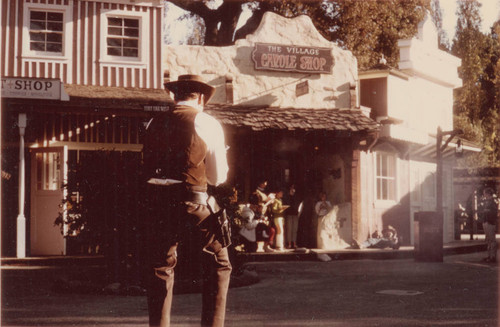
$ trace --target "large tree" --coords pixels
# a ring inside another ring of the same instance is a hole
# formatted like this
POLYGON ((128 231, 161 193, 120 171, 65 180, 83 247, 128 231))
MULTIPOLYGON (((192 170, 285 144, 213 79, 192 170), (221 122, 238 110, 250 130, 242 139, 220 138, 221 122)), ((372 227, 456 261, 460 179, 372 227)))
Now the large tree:
POLYGON ((205 28, 204 44, 210 46, 221 46, 233 44, 233 35, 240 16, 242 11, 242 2, 238 1, 225 1, 215 9, 213 1, 172 0, 168 0, 168 1, 198 17, 203 21, 205 28))
POLYGON ((253 1, 237 1, 225 0, 218 7, 211 1, 168 0, 172 3, 189 12, 203 21, 206 27, 203 45, 220 46, 233 44, 235 40, 243 38, 257 28, 265 12, 271 11, 287 17, 293 17, 304 14, 309 16, 319 31, 329 40, 335 42, 344 48, 351 50, 358 59, 360 68, 368 68, 376 65, 383 54, 390 64, 395 65, 398 58, 397 40, 403 38, 414 36, 418 24, 422 19, 426 10, 430 10, 430 0, 388 0, 366 1, 347 0, 339 1, 301 1, 297 0, 277 1, 273 0, 253 1), (244 7, 251 11, 251 15, 244 25, 237 29, 237 24, 244 7))
POLYGON ((500 42, 499 38, 500 30, 500 21, 497 21, 492 28, 490 33, 487 37, 486 47, 483 55, 487 58, 485 64, 484 72, 481 78, 481 84, 486 96, 482 104, 480 113, 482 126, 485 131, 486 136, 484 141, 487 152, 488 164, 491 166, 500 166, 500 59, 500 42))
POLYGON ((426 10, 430 9, 430 0, 408 0, 404 1, 392 0, 370 1, 357 1, 340 1, 332 3, 333 7, 333 17, 330 28, 330 40, 336 42, 343 47, 352 51, 357 58, 360 69, 372 67, 378 63, 383 54, 389 65, 396 66, 399 56, 397 41, 403 38, 412 38, 416 33, 418 24, 424 17, 426 10))
POLYGON ((484 150, 481 155, 475 158, 475 165, 497 165, 500 158, 500 148, 498 134, 498 72, 499 45, 498 38, 498 23, 491 34, 485 34, 481 33, 481 18, 479 11, 481 4, 476 0, 459 0, 457 11, 458 17, 455 36, 452 47, 452 53, 462 59, 462 65, 458 71, 464 85, 455 92, 455 117, 456 127, 464 129, 466 133, 465 137, 482 145, 484 150))

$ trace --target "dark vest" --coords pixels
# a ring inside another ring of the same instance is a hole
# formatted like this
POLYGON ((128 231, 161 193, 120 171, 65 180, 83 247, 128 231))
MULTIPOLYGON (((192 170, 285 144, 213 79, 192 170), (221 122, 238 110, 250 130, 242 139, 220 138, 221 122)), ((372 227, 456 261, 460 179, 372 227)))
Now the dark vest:
POLYGON ((179 180, 191 186, 196 186, 198 190, 207 186, 205 163, 207 148, 206 144, 198 135, 195 130, 194 123, 195 117, 200 112, 191 107, 185 106, 176 106, 173 111, 161 114, 153 119, 148 127, 144 143, 144 157, 146 172, 147 176, 158 178, 167 178, 179 180))

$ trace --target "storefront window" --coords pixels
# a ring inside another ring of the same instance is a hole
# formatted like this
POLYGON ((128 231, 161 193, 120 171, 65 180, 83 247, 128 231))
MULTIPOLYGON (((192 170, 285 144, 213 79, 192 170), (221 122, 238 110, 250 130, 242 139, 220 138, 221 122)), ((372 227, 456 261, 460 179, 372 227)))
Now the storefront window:
POLYGON ((57 12, 36 11, 32 10, 30 13, 30 24, 29 28, 30 42, 30 50, 43 52, 62 53, 63 47, 63 13, 57 12))
POLYGON ((135 19, 114 17, 108 17, 108 26, 107 49, 107 54, 111 56, 132 57, 139 57, 139 19, 135 19))
POLYGON ((386 153, 376 153, 376 196, 377 200, 396 200, 396 194, 395 190, 396 186, 396 156, 386 153))

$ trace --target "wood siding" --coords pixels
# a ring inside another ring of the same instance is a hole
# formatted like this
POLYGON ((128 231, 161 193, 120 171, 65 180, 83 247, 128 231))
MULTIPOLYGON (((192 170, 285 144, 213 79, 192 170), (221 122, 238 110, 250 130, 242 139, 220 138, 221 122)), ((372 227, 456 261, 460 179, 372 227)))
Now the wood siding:
POLYGON ((32 115, 33 120, 40 123, 33 125, 27 137, 27 141, 34 144, 38 147, 58 146, 65 145, 72 149, 95 149, 108 150, 117 149, 133 151, 142 149, 142 141, 140 131, 140 126, 143 121, 143 117, 125 117, 110 115, 84 113, 72 114, 65 114, 45 112, 39 112, 32 115))
POLYGON ((0 4, 1 32, 1 46, 2 58, 0 68, 1 77, 57 78, 68 84, 150 88, 162 88, 162 7, 110 3, 98 1, 68 0, 5 0, 0 4), (138 62, 114 61, 110 59, 103 60, 101 43, 108 33, 100 29, 105 27, 102 14, 110 10, 119 10, 125 15, 141 14, 144 18, 141 24, 147 24, 147 29, 141 28, 140 42, 146 42, 146 48, 142 47, 142 51, 138 62), (46 56, 39 56, 26 53, 23 47, 29 46, 29 37, 27 33, 23 33, 23 26, 29 6, 42 10, 56 10, 65 12, 65 20, 63 48, 67 51, 62 57, 46 56))

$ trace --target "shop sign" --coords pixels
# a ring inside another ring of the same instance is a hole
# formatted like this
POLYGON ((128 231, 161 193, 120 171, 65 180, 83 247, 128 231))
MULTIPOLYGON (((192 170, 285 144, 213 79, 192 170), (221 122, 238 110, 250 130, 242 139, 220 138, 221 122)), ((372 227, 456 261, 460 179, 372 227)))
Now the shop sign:
POLYGON ((144 111, 155 112, 165 112, 169 110, 169 106, 159 105, 144 105, 144 111))
POLYGON ((44 79, 22 78, 1 77, 1 97, 8 98, 21 98, 40 99, 59 100, 63 100, 61 97, 61 81, 57 79, 44 79))
POLYGON ((330 74, 334 63, 333 57, 330 48, 324 48, 303 46, 285 45, 261 43, 256 43, 252 54, 252 58, 256 70, 271 70, 275 71, 312 73, 319 74, 323 73, 330 74))

